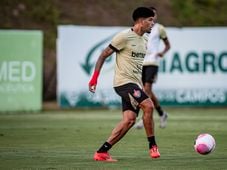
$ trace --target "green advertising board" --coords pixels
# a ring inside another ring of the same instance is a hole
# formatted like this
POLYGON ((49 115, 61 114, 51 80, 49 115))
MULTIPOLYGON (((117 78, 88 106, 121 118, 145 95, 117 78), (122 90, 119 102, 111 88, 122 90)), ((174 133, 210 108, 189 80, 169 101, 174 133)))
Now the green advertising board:
POLYGON ((41 31, 4 30, 0 30, 0 112, 11 111, 34 111, 42 109, 42 65, 43 39, 43 35, 41 31))

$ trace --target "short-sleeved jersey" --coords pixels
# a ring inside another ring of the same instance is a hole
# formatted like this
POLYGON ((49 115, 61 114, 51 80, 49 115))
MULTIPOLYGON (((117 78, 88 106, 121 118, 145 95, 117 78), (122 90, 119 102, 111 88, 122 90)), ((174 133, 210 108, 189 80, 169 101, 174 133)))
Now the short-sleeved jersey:
POLYGON ((142 75, 142 66, 145 54, 146 54, 146 49, 147 37, 145 36, 140 36, 137 34, 131 29, 128 29, 121 32, 114 36, 111 42, 110 47, 114 49, 116 52, 115 74, 114 77, 114 87, 120 86, 129 83, 134 83, 142 87, 141 77, 142 75))
POLYGON ((148 36, 147 50, 143 65, 154 65, 159 66, 159 61, 160 57, 156 55, 159 51, 160 38, 161 39, 166 39, 167 37, 166 31, 164 26, 160 24, 156 23, 153 27, 150 34, 148 36))

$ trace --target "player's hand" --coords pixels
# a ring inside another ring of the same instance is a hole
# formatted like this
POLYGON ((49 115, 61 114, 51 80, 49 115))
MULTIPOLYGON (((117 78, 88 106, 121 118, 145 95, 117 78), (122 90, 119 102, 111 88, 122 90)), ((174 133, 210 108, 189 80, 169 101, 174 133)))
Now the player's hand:
POLYGON ((90 85, 89 83, 89 91, 93 93, 95 93, 96 87, 96 85, 90 85))
POLYGON ((161 59, 164 55, 164 54, 160 52, 161 53, 157 53, 157 57, 158 55, 161 59))
POLYGON ((93 93, 95 93, 96 88, 97 84, 97 79, 92 78, 89 83, 89 91, 93 93))
POLYGON ((94 73, 90 81, 89 82, 89 91, 93 93, 95 93, 96 88, 99 74, 99 71, 94 71, 94 73))

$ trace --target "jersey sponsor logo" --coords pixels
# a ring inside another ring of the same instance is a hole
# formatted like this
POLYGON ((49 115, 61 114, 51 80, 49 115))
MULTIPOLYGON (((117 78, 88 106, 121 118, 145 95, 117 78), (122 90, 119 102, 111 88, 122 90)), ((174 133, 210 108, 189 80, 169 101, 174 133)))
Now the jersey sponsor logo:
POLYGON ((144 58, 145 56, 145 54, 143 53, 137 53, 132 51, 132 55, 131 53, 132 57, 137 58, 144 58))

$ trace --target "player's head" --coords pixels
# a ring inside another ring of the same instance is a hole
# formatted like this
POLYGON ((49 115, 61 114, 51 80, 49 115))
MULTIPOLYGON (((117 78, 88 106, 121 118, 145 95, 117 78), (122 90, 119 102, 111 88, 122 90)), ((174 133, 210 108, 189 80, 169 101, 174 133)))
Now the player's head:
POLYGON ((157 20, 157 9, 155 7, 151 6, 148 8, 151 9, 154 13, 154 22, 158 21, 157 20))
POLYGON ((136 21, 141 18, 145 18, 154 17, 154 12, 150 9, 146 7, 140 7, 136 8, 133 12, 132 17, 134 21, 136 21))
POLYGON ((140 30, 145 33, 146 32, 150 32, 150 31, 154 24, 153 20, 154 14, 154 12, 150 9, 146 7, 140 7, 136 8, 133 12, 132 17, 134 21, 134 24, 140 27, 140 30))

